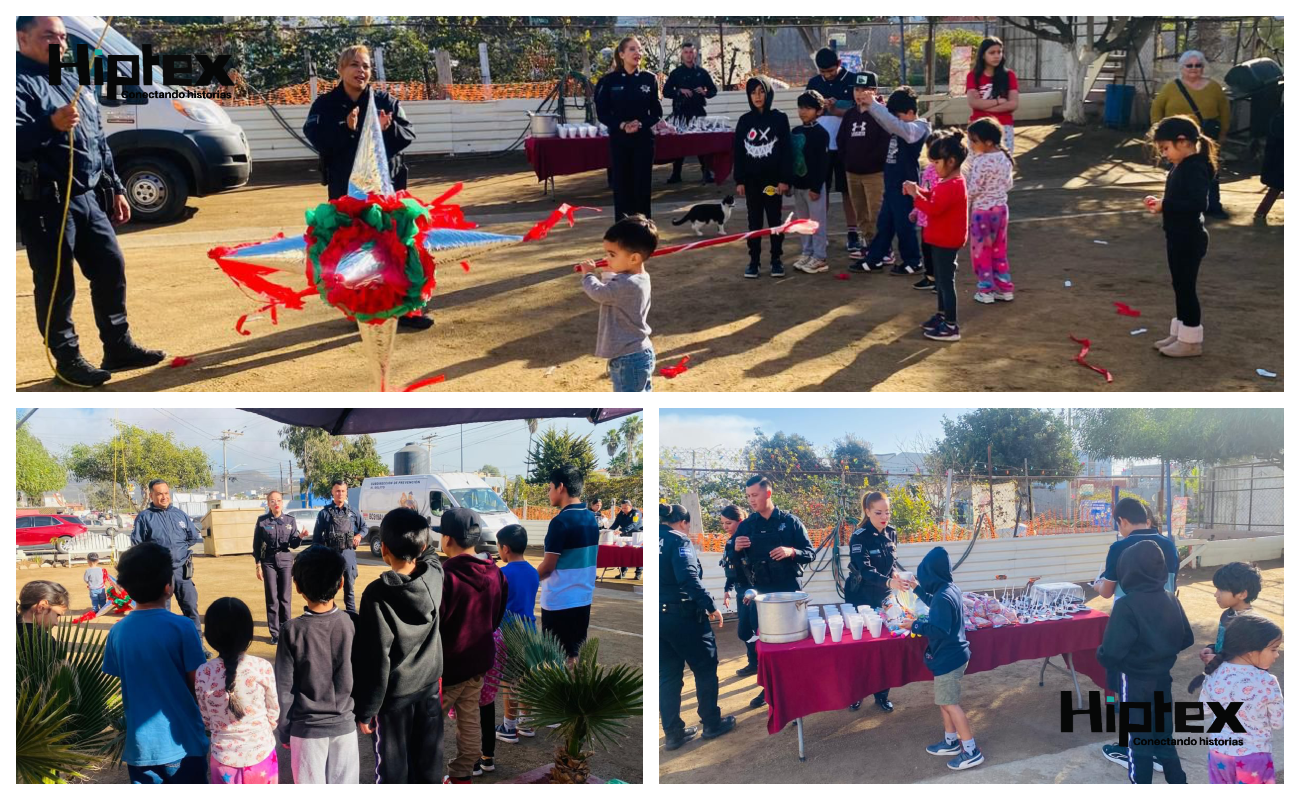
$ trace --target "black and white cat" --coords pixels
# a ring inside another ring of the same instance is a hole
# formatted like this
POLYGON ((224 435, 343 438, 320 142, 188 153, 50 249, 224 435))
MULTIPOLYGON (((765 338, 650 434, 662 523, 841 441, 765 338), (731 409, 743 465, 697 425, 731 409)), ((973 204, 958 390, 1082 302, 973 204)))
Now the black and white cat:
POLYGON ((708 224, 717 224, 719 235, 726 235, 725 226, 734 209, 734 198, 728 194, 720 203, 705 203, 692 206, 683 217, 672 221, 674 226, 689 222, 698 237, 703 235, 703 227, 708 224))

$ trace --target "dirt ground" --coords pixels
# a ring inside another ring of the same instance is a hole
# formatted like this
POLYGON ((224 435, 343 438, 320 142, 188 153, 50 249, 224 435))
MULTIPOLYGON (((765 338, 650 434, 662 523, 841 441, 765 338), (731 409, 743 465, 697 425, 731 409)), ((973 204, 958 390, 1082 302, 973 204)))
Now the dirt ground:
MULTIPOLYGON (((1278 202, 1265 225, 1251 221, 1263 189, 1256 177, 1240 177, 1228 163, 1222 193, 1232 220, 1212 222, 1210 250, 1199 280, 1207 331, 1205 357, 1188 361, 1162 358, 1149 345, 1165 334, 1173 306, 1159 221, 1142 212, 1141 197, 1162 191, 1163 173, 1151 166, 1138 141, 1118 132, 1048 125, 1017 128, 1019 180, 1011 196, 1010 262, 1017 300, 986 307, 975 303, 968 256, 962 255, 958 289, 963 341, 941 345, 922 338, 918 325, 934 311, 934 297, 911 289, 912 280, 878 274, 835 280, 846 269, 841 205, 832 202, 830 272, 812 277, 794 272, 784 281, 741 279, 747 256, 739 244, 653 261, 654 297, 650 321, 661 368, 691 355, 690 370, 672 381, 656 377, 655 391, 985 391, 1282 390, 1284 326, 1259 322, 1282 319, 1283 202, 1278 202), (1069 334, 1092 339, 1091 361, 1112 371, 1114 384, 1071 362, 1078 349, 1069 334), (1140 320, 1117 315, 1113 301, 1142 310, 1140 320), (1256 376, 1257 367, 1276 372, 1276 380, 1256 376)), ((326 366, 341 365, 365 382, 356 326, 314 299, 306 310, 249 322, 250 337, 233 330, 236 318, 255 309, 205 255, 211 247, 301 232, 304 210, 324 195, 308 165, 258 164, 252 184, 238 191, 193 200, 191 218, 166 226, 127 226, 120 237, 128 265, 128 304, 137 341, 194 359, 192 364, 118 374, 104 389, 120 391, 253 391, 285 388, 337 390, 338 382, 313 380, 326 366)), ((598 308, 582 294, 570 265, 599 255, 608 213, 556 231, 543 242, 490 252, 474 260, 469 272, 443 264, 434 301, 435 329, 402 334, 392 361, 393 385, 445 374, 432 391, 601 391, 609 388, 604 362, 593 356, 598 308)), ((425 159, 413 164, 411 190, 429 200, 459 180, 467 216, 494 231, 521 233, 561 201, 610 208, 603 173, 559 178, 556 197, 545 197, 521 153, 502 157, 425 159)), ((25 390, 56 390, 36 332, 30 271, 21 246, 17 255, 17 386, 25 390)), ((655 169, 655 213, 666 243, 686 241, 692 233, 669 222, 682 208, 719 198, 724 189, 689 183, 666 187, 667 166, 655 169)), ((76 322, 87 358, 98 363, 100 353, 84 279, 79 276, 76 322)), ((744 207, 738 207, 729 231, 744 230, 744 207)), ((797 243, 786 242, 787 264, 797 256, 797 243)))
MULTIPOLYGON (((1020 662, 964 679, 962 704, 986 760, 980 767, 964 772, 950 772, 941 760, 924 754, 924 747, 939 739, 941 725, 930 682, 908 684, 889 693, 896 711, 886 715, 868 698, 859 711, 823 712, 804 719, 807 762, 799 763, 794 725, 771 737, 766 732, 767 708, 749 709, 748 702, 758 691, 755 677, 737 678, 733 673, 745 664, 744 646, 735 635, 734 621, 728 620, 719 636, 720 709, 737 717, 737 730, 712 742, 697 740, 672 753, 663 751, 660 728, 660 783, 779 783, 862 782, 1127 783, 1126 771, 1101 757, 1100 745, 1115 741, 1115 735, 1060 731, 1058 691, 1071 689, 1067 674, 1049 670, 1042 689, 1037 685, 1041 662, 1020 662)), ((1211 580, 1215 568, 1184 569, 1178 576, 1179 598, 1191 622, 1198 645, 1181 653, 1173 672, 1174 687, 1184 687, 1200 671, 1199 648, 1214 639, 1220 614, 1211 580)), ((1283 562, 1260 562, 1264 588, 1254 607, 1283 626, 1283 562)), ((1205 747, 1182 747, 1179 755, 1192 783, 1207 783, 1205 747)), ((693 677, 687 670, 682 715, 687 724, 697 724, 693 677)), ((1278 782, 1283 782, 1283 731, 1273 732, 1278 782)), ((1088 590, 1091 606, 1108 612, 1112 604, 1088 590)), ((1270 670, 1284 683, 1284 656, 1270 670)), ((1080 675, 1080 688, 1085 692, 1101 689, 1080 675)))
MULTIPOLYGON (((641 582, 625 580, 598 582, 592 610, 590 636, 600 639, 599 661, 606 664, 629 663, 643 665, 643 597, 639 590, 641 582)), ((254 617, 255 636, 249 654, 274 661, 275 652, 266 629, 266 615, 263 589, 247 556, 234 556, 219 558, 195 556, 195 582, 202 608, 219 596, 236 596, 248 604, 254 617)), ((519 744, 496 743, 496 771, 474 780, 483 783, 503 782, 551 761, 557 743, 543 728, 534 739, 521 739, 519 744)), ((609 751, 599 750, 591 760, 592 774, 606 780, 616 779, 631 783, 643 782, 643 719, 639 716, 628 720, 629 735, 618 748, 609 751)), ((16 590, 29 580, 42 579, 60 581, 71 593, 74 616, 89 610, 89 601, 80 578, 85 564, 76 564, 71 568, 26 569, 17 571, 16 590)), ((383 562, 365 553, 359 553, 357 593, 387 569, 383 562)), ((362 783, 375 774, 373 740, 359 733, 360 771, 362 783)), ((101 770, 95 776, 95 783, 128 783, 126 766, 101 770)), ((445 755, 449 761, 457 754, 454 723, 448 719, 445 731, 445 755)), ((287 751, 281 750, 281 783, 293 783, 287 751)), ((110 628, 116 616, 92 624, 96 627, 110 628)), ((302 599, 295 595, 294 616, 301 614, 302 599)), ((498 696, 496 717, 502 719, 502 701, 498 696)), ((529 555, 528 560, 536 565, 542 557, 529 555)), ((344 600, 341 591, 336 600, 341 607, 344 600)))

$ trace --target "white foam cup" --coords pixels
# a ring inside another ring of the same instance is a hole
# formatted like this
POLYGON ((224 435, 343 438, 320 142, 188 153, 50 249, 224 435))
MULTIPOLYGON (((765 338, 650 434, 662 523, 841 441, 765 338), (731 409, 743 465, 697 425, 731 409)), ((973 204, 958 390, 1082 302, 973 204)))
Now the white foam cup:
POLYGON ((861 615, 854 614, 847 617, 847 620, 853 640, 858 640, 862 638, 862 634, 865 621, 861 615))
POLYGON ((866 618, 866 624, 871 634, 872 638, 879 638, 883 625, 883 621, 878 615, 866 618))
POLYGON ((824 620, 818 619, 810 619, 809 622, 811 634, 813 639, 816 644, 820 644, 824 641, 826 632, 827 624, 824 620))
POLYGON ((841 641, 844 628, 844 623, 843 618, 838 616, 831 619, 827 622, 832 641, 837 642, 841 641))

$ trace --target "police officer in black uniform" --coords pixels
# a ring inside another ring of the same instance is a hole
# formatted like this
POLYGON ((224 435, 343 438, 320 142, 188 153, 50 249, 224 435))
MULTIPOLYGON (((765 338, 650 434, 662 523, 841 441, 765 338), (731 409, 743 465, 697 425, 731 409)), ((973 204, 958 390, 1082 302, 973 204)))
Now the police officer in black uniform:
POLYGON ((99 387, 110 379, 112 372, 154 366, 166 358, 163 351, 146 349, 133 342, 127 321, 125 261, 113 228, 130 220, 130 209, 100 122, 99 104, 93 87, 81 87, 75 70, 62 70, 59 87, 49 82, 50 45, 56 45, 61 58, 67 47, 66 31, 59 16, 21 17, 17 17, 17 207, 18 225, 33 275, 37 326, 44 338, 49 319, 48 341, 56 366, 56 378, 65 383, 99 387), (98 369, 83 358, 72 316, 75 293, 74 271, 78 266, 90 284, 92 308, 105 354, 98 369), (68 131, 74 131, 72 182, 68 183, 68 131), (65 199, 69 204, 61 258, 57 253, 65 199), (79 95, 75 109, 70 101, 79 95))
POLYGON ((734 548, 734 536, 744 518, 742 510, 734 503, 721 509, 723 530, 729 535, 720 564, 723 568, 726 581, 724 588, 724 605, 728 602, 730 594, 734 592, 737 599, 737 636, 745 645, 747 653, 747 665, 735 672, 738 677, 747 677, 757 674, 756 636, 757 632, 757 610, 753 603, 745 600, 746 593, 753 588, 753 577, 747 564, 742 563, 734 548))
MULTIPOLYGON (((346 196, 362 128, 371 107, 378 109, 384 147, 389 160, 388 169, 395 190, 406 190, 408 183, 408 169, 401 154, 417 137, 398 100, 388 93, 370 85, 372 68, 369 49, 363 45, 354 45, 343 50, 339 59, 339 84, 331 91, 317 97, 310 109, 302 132, 319 154, 320 167, 331 200, 346 196)), ((399 327, 426 330, 434 324, 426 309, 424 314, 399 318, 399 327)))
POLYGON ((694 738, 698 731, 695 726, 686 727, 680 716, 684 666, 689 665, 694 676, 698 710, 705 739, 713 739, 728 732, 735 727, 735 716, 722 717, 718 705, 717 652, 715 636, 709 625, 710 619, 722 627, 722 615, 701 583, 702 565, 689 537, 689 512, 680 505, 659 505, 660 525, 660 624, 659 641, 660 707, 661 723, 665 733, 665 750, 675 750, 694 738))
POLYGON ((631 214, 641 214, 651 219, 651 178, 654 161, 655 143, 653 128, 663 117, 657 79, 653 72, 641 70, 642 46, 637 37, 627 37, 621 41, 615 54, 611 71, 599 80, 595 92, 596 117, 609 129, 611 174, 615 222, 631 214))
MULTIPOLYGON (((644 530, 640 510, 633 507, 630 500, 622 499, 619 503, 619 510, 610 525, 610 529, 619 531, 623 535, 630 535, 637 531, 644 530)), ((619 572, 617 579, 625 578, 627 567, 622 567, 619 572)), ((636 568, 633 580, 641 578, 642 568, 636 568)))
MULTIPOLYGON (((896 575, 902 568, 896 558, 897 534, 894 528, 888 524, 890 519, 890 502, 888 496, 878 491, 866 493, 862 499, 863 517, 861 525, 854 531, 849 540, 850 560, 850 573, 845 585, 845 601, 855 606, 864 605, 880 608, 891 589, 907 590, 912 584, 896 575)), ((892 712, 895 705, 888 699, 889 689, 874 694, 876 705, 886 712, 892 712)), ((850 710, 859 710, 862 700, 850 705, 850 710)))
MULTIPOLYGON (((197 592, 193 582, 193 565, 191 547, 200 542, 200 536, 188 514, 171 505, 169 485, 161 479, 150 481, 148 487, 150 504, 137 515, 131 538, 132 545, 150 541, 163 545, 171 552, 173 567, 173 597, 179 604, 182 614, 191 619, 201 635, 197 592)), ((171 599, 165 605, 170 610, 171 599)))
MULTIPOLYGON (((800 591, 800 567, 813 562, 814 550, 802 521, 791 513, 778 509, 772 501, 772 485, 770 479, 756 474, 746 482, 746 497, 754 513, 741 523, 729 544, 739 563, 749 570, 754 580, 754 589, 759 593, 800 591)), ((765 692, 761 692, 750 701, 750 706, 756 708, 765 704, 765 692)))
POLYGON ((283 513, 284 503, 281 492, 272 490, 267 496, 268 513, 260 516, 256 521, 253 539, 253 556, 255 560, 257 577, 264 583, 268 629, 272 644, 278 643, 280 627, 289 621, 293 588, 291 574, 293 562, 292 549, 301 545, 296 519, 283 513))
POLYGON ((347 504, 347 482, 342 480, 335 480, 330 488, 333 503, 321 509, 315 522, 312 540, 313 545, 323 545, 341 554, 346 562, 344 573, 344 597, 346 610, 355 613, 356 607, 354 586, 357 573, 356 548, 367 531, 363 518, 347 504))
MULTIPOLYGON (((716 96, 718 90, 710 74, 697 64, 697 52, 693 43, 687 41, 682 44, 680 52, 681 63, 670 73, 663 87, 663 96, 672 100, 672 114, 675 119, 684 121, 707 116, 707 100, 716 96)), ((684 159, 680 158, 674 161, 672 174, 666 183, 672 184, 680 183, 684 159)), ((698 158, 702 170, 704 183, 712 183, 714 178, 710 170, 708 157, 701 154, 698 158)))

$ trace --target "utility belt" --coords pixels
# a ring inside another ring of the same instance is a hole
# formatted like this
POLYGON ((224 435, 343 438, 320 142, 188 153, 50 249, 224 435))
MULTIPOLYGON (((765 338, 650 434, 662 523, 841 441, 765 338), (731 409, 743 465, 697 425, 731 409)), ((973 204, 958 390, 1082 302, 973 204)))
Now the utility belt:
POLYGON ((659 613, 682 618, 699 620, 707 618, 704 612, 700 609, 694 601, 661 601, 659 613))
MULTIPOLYGON (((65 183, 41 177, 38 164, 34 161, 17 161, 17 196, 20 201, 27 203, 47 202, 60 207, 65 199, 65 183)), ((73 197, 89 191, 94 191, 96 202, 106 214, 111 213, 116 192, 110 183, 104 180, 104 174, 102 170, 88 185, 94 187, 88 190, 80 188, 74 183, 72 190, 73 197)))

